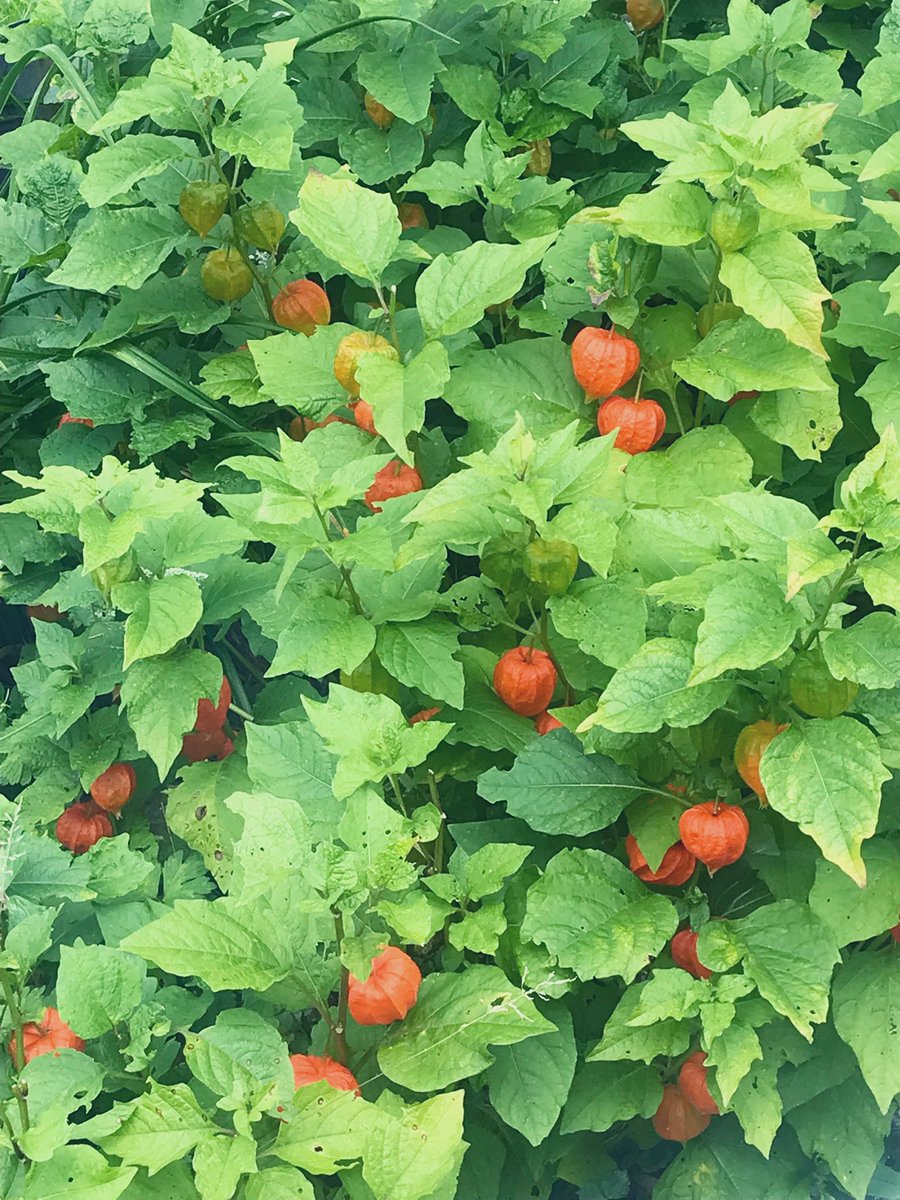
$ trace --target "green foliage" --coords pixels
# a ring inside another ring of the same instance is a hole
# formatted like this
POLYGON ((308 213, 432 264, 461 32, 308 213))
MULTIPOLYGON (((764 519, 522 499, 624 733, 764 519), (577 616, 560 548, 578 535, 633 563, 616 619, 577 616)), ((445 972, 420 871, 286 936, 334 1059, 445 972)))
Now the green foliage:
POLYGON ((445 1200, 888 1200, 899 1195, 900 1001, 900 399, 900 8, 897 0, 666 0, 659 25, 633 29, 621 0, 240 3, 39 0, 0 8, 4 117, 0 161, 0 1195, 17 1200, 445 1200), (573 371, 570 345, 585 325, 630 338, 641 362, 615 391, 657 402, 666 426, 653 450, 629 455, 606 434, 573 371), (659 1138, 650 1122, 686 1058, 700 1050, 719 1115, 685 1145, 659 1138), (715 874, 678 843, 682 812, 715 799, 747 813, 747 849, 715 874), (776 732, 756 762, 734 755, 739 733, 757 722, 776 732), (403 1000, 404 1017, 367 1025, 366 988, 403 1000), (352 1071, 296 1087, 297 1054, 352 1071), (59 1016, 69 1031, 57 1052, 32 1056, 33 1040, 59 1016), (701 978, 681 967, 676 931, 695 931, 701 978), (385 946, 403 948, 401 986, 380 974, 385 946), (493 675, 503 654, 525 649, 509 688, 493 675), (350 335, 382 339, 349 364, 350 335), (548 712, 532 713, 537 674, 548 712))

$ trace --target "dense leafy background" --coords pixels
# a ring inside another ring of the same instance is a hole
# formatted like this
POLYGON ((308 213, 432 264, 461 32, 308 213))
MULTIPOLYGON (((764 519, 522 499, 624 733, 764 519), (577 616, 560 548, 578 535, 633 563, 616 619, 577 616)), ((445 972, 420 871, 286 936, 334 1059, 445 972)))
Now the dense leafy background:
POLYGON ((541 1200, 749 1200, 899 1196, 900 955, 889 933, 900 912, 900 512, 900 7, 897 0, 679 1, 656 29, 636 34, 617 0, 316 0, 281 6, 257 0, 42 0, 2 6, 5 195, 0 200, 0 677, 1 1035, 53 1004, 88 1047, 36 1058, 19 1076, 0 1054, 0 1194, 102 1200, 541 1200), (667 433, 656 450, 630 458, 601 436, 570 367, 569 344, 581 325, 615 324, 641 347, 641 390, 666 408, 667 433), (741 861, 675 889, 641 884, 623 863, 628 832, 657 868, 687 803, 715 798, 745 805, 752 833, 741 861), (391 1029, 341 1025, 343 986, 387 940, 410 951, 426 976, 415 1009, 391 1029), (565 727, 541 737, 490 686, 499 654, 525 641, 551 651, 561 673, 553 710, 565 727), (114 761, 133 763, 139 786, 109 837, 75 858, 54 839, 55 820, 114 761), (701 1048, 722 1115, 685 1147, 658 1139, 649 1120, 686 1055, 701 1048), (291 420, 351 414, 331 367, 338 342, 354 329, 381 333, 402 357, 363 359, 358 378, 381 436, 338 421, 293 441, 291 420), (233 691, 231 756, 189 765, 181 751, 201 697, 217 698, 224 670, 233 691), (333 320, 309 338, 274 324, 268 302, 285 282, 310 275, 326 286, 333 320), (521 572, 522 551, 535 536, 573 542, 582 563, 571 589, 548 600, 521 572), (253 267, 254 289, 235 305, 211 300, 199 281, 204 256, 233 243, 253 267), (763 758, 764 809, 732 766, 739 731, 763 717, 790 725, 763 758), (809 718, 796 707, 796 657, 811 651, 846 699, 843 715, 809 718), (289 1053, 342 1056, 363 1085, 361 1099, 318 1085, 292 1092, 289 1053), (226 182, 229 208, 204 240, 178 215, 179 194, 194 179, 226 182), (376 472, 394 459, 416 466, 426 487, 371 514, 361 501, 376 472), (728 198, 753 211, 752 237, 722 254, 708 235, 713 204, 728 198), (241 239, 239 209, 268 200, 288 219, 275 254, 241 239), (697 980, 671 962, 670 937, 691 924, 712 978, 697 980), (396 204, 423 205, 427 227, 402 228, 396 204), (396 115, 384 130, 366 113, 366 91, 396 115), (29 619, 33 603, 59 607, 61 623, 29 619))

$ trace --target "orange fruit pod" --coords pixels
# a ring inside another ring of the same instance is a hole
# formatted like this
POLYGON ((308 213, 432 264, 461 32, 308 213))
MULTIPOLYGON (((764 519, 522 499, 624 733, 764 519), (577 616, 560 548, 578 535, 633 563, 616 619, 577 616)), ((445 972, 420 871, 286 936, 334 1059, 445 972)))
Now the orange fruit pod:
POLYGON ((534 717, 546 710, 555 690, 557 679, 557 671, 550 656, 546 652, 529 647, 519 646, 504 653, 496 665, 493 676, 494 691, 508 707, 521 716, 534 717))
POLYGON ((749 822, 743 810, 738 805, 730 805, 714 800, 695 805, 681 814, 679 821, 679 832, 682 842, 693 855, 707 866, 711 873, 735 862, 742 856, 749 836, 749 822))
POLYGON ((323 1080, 336 1090, 355 1092, 356 1095, 360 1095, 359 1084, 349 1069, 328 1056, 293 1054, 289 1059, 292 1068, 295 1090, 301 1087, 310 1085, 323 1080))
POLYGON ((664 1139, 685 1143, 703 1132, 710 1124, 711 1116, 695 1108, 676 1085, 670 1084, 665 1087, 659 1107, 653 1118, 653 1126, 659 1136, 664 1139))
POLYGON ((375 513, 381 512, 382 508, 379 502, 422 490, 423 482, 417 469, 393 460, 377 472, 372 483, 364 495, 364 503, 375 513))
MULTIPOLYGON (((40 1022, 26 1022, 22 1028, 22 1040, 24 1059, 26 1065, 34 1059, 44 1054, 57 1052, 63 1049, 84 1050, 86 1044, 84 1040, 75 1034, 62 1019, 58 1011, 52 1007, 47 1007, 40 1022)), ((16 1040, 13 1034, 8 1044, 8 1053, 15 1064, 16 1058, 16 1040)))
POLYGON ((743 780, 759 797, 763 805, 767 805, 767 799, 760 775, 760 761, 766 749, 777 735, 789 728, 788 724, 779 724, 766 720, 760 720, 744 728, 738 737, 735 745, 734 758, 735 767, 743 780))
POLYGON ((584 327, 576 336, 571 347, 571 363, 576 379, 584 390, 588 399, 593 399, 610 396, 633 377, 640 364, 640 353, 636 344, 630 339, 610 330, 593 327, 584 327))
POLYGON ((277 294, 272 302, 272 315, 277 325, 311 337, 319 326, 329 325, 331 317, 330 301, 324 289, 313 281, 306 279, 299 279, 286 284, 277 294))
POLYGON ((656 871, 650 868, 633 835, 629 834, 624 842, 630 868, 636 876, 644 882, 660 884, 668 886, 678 886, 686 882, 692 875, 696 865, 695 858, 680 841, 669 847, 656 871))
POLYGON ((614 443, 616 447, 632 455, 650 450, 660 439, 667 428, 665 412, 657 402, 651 399, 627 398, 613 395, 599 406, 597 417, 598 431, 604 435, 618 429, 614 443))
POLYGON ((133 794, 137 781, 136 774, 131 764, 121 763, 114 763, 97 777, 90 786, 90 793, 95 803, 106 812, 119 813, 133 794))
POLYGON ((102 838, 114 836, 112 824, 106 813, 91 800, 71 804, 57 820, 55 829, 57 841, 76 855, 82 855, 102 838))
POLYGON ((373 353, 399 362, 399 353, 393 345, 380 335, 357 330, 343 338, 338 345, 334 359, 333 372, 339 383, 354 397, 359 397, 360 388, 356 376, 360 356, 367 353, 373 353))
POLYGON ((397 947, 388 946, 373 959, 369 976, 364 980, 359 980, 351 974, 349 978, 348 1000, 349 1012, 359 1025, 386 1025, 404 1018, 416 1002, 422 978, 420 970, 411 957, 397 947))
POLYGON ((706 1054, 699 1050, 686 1059, 679 1072, 678 1085, 684 1098, 701 1113, 711 1115, 718 1115, 720 1111, 716 1102, 709 1091, 707 1079, 706 1054))
POLYGON ((697 979, 709 979, 713 972, 702 964, 697 953, 698 933, 689 929, 685 929, 676 933, 670 941, 670 953, 675 965, 686 971, 697 979))

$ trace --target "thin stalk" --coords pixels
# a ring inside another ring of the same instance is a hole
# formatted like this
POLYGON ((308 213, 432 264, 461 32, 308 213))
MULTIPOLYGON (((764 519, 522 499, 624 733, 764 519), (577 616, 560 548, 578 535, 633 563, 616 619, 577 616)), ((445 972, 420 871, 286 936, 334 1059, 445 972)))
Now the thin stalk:
POLYGON ((851 556, 843 571, 830 590, 826 604, 821 613, 815 620, 806 638, 800 647, 802 651, 808 650, 812 645, 824 627, 831 609, 841 593, 855 572, 856 564, 864 532, 860 530, 857 534, 851 552, 851 556))
MULTIPOLYGON (((14 1028, 14 1055, 16 1074, 20 1074, 25 1065, 23 1030, 23 1021, 17 998, 8 972, 0 970, 0 987, 3 993, 4 1001, 14 1028)), ((26 1132, 30 1126, 29 1114, 25 1095, 17 1079, 12 1089, 17 1101, 22 1132, 26 1132)))
POLYGON ((429 769, 427 774, 429 790, 432 802, 441 814, 441 821, 434 852, 434 867, 435 873, 441 873, 443 869, 445 845, 445 839, 446 817, 440 801, 436 779, 433 771, 429 769))
POLYGON ((565 690, 565 706, 571 705, 573 698, 573 690, 562 667, 553 654, 549 639, 549 616, 545 606, 540 615, 539 637, 545 651, 553 661, 562 684, 565 690))
POLYGON ((393 793, 403 815, 408 818, 409 815, 396 775, 390 774, 388 778, 390 782, 393 793))
MULTIPOLYGON (((349 570, 342 564, 336 564, 358 615, 365 615, 360 599, 353 585, 349 570)), ((313 500, 313 506, 317 517, 321 524, 327 540, 331 540, 327 521, 317 503, 313 500)))
MULTIPOLYGON (((342 962, 340 977, 339 1003, 337 1020, 332 1029, 337 1058, 343 1065, 347 1064, 349 1055, 346 1039, 349 991, 349 970, 342 962)), ((336 908, 333 912, 336 938, 339 954, 345 934, 343 916, 336 908)))

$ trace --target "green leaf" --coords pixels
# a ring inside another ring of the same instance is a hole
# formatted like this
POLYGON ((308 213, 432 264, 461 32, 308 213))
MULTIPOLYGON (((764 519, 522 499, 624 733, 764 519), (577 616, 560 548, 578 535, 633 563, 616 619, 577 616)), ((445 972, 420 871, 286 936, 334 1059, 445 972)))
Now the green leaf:
POLYGON ((684 809, 683 805, 673 796, 654 795, 649 797, 642 797, 632 803, 627 810, 629 832, 634 836, 651 870, 657 870, 667 850, 679 839, 678 826, 680 816, 684 809))
POLYGON ((756 984, 761 996, 790 1021, 807 1040, 812 1041, 813 1025, 823 1022, 827 1014, 831 974, 839 955, 831 934, 805 905, 787 900, 763 906, 744 919, 709 922, 701 929, 698 953, 701 961, 714 971, 728 970, 738 961, 742 961, 745 974, 756 984))
POLYGON ((892 613, 876 612, 868 615, 849 627, 832 632, 823 640, 823 648, 829 669, 836 678, 852 680, 870 689, 893 687, 900 679, 900 617, 892 613))
POLYGON ((191 976, 196 975, 215 991, 238 988, 252 988, 260 992, 286 975, 291 963, 289 937, 261 897, 248 906, 225 897, 216 901, 178 900, 170 912, 126 937, 120 944, 121 949, 137 954, 172 974, 191 976))
POLYGON ((110 201, 127 193, 141 180, 161 173, 172 163, 194 155, 196 151, 194 143, 185 138, 165 137, 150 133, 128 134, 111 145, 103 147, 87 158, 88 171, 81 184, 82 195, 91 208, 100 208, 110 201))
POLYGON ((163 779, 180 751, 183 735, 194 727, 198 700, 204 697, 217 702, 222 676, 221 664, 213 655, 197 650, 182 647, 163 657, 139 660, 129 667, 122 685, 121 698, 140 748, 150 755, 163 779))
POLYGON ((256 1143, 253 1138, 242 1134, 231 1136, 224 1132, 206 1139, 198 1145, 191 1159, 196 1185, 202 1200, 232 1200, 242 1175, 256 1171, 256 1143))
POLYGON ((576 1075, 564 1110, 561 1128, 563 1134, 586 1130, 602 1134, 616 1123, 637 1116, 649 1118, 656 1112, 662 1097, 662 1084, 656 1067, 628 1062, 596 1062, 583 1065, 576 1075))
POLYGON ((321 738, 308 721, 291 721, 273 725, 246 724, 245 729, 247 740, 247 769, 250 779, 260 790, 279 796, 297 799, 310 822, 312 839, 317 842, 331 833, 342 812, 342 808, 335 800, 331 785, 336 765, 334 757, 327 751, 321 738))
POLYGON ((185 234, 184 222, 174 209, 141 207, 128 209, 103 209, 80 222, 73 236, 69 253, 64 262, 49 278, 50 282, 79 289, 106 293, 116 287, 138 288, 159 266, 185 234))
POLYGON ((694 685, 689 684, 693 668, 693 648, 689 643, 673 638, 653 638, 646 642, 634 657, 618 670, 604 692, 596 713, 578 728, 582 732, 598 724, 616 733, 657 731, 665 722, 677 728, 684 728, 699 723, 727 702, 733 686, 729 681, 702 682, 694 685))
POLYGON ((423 121, 428 113, 434 76, 441 66, 441 61, 432 43, 414 43, 403 44, 399 50, 387 54, 384 50, 366 51, 360 55, 357 64, 357 74, 360 84, 397 117, 412 124, 423 121))
POLYGON ((417 306, 427 339, 435 339, 461 332, 475 324, 489 305, 503 302, 521 289, 527 269, 538 262, 555 239, 555 234, 514 245, 479 242, 457 253, 437 256, 416 281, 417 306))
POLYGON ((890 1128, 890 1118, 881 1114, 861 1080, 854 1075, 787 1114, 787 1120, 793 1126, 803 1151, 811 1157, 821 1157, 844 1189, 857 1200, 865 1200, 872 1174, 883 1154, 885 1138, 890 1128))
POLYGON ((377 285, 399 242, 401 229, 395 206, 390 196, 373 192, 359 186, 343 175, 328 176, 311 169, 299 192, 299 208, 291 213, 291 218, 316 247, 351 273, 377 285))
POLYGON ((842 425, 837 385, 832 385, 820 391, 782 388, 759 397, 752 407, 750 417, 754 425, 770 439, 788 447, 800 458, 821 461, 822 452, 829 448, 842 425))
POLYGON ((185 1059, 193 1075, 219 1099, 219 1106, 227 1111, 235 1111, 245 1106, 251 1111, 258 1113, 261 1107, 270 1105, 274 1096, 289 1094, 293 1091, 293 1083, 286 1045, 277 1028, 251 1010, 238 1008, 219 1012, 215 1024, 192 1036, 185 1043, 185 1059))
POLYGON ((827 371, 809 350, 791 344, 779 330, 768 330, 748 316, 739 320, 721 322, 685 357, 673 363, 673 371, 686 382, 724 402, 741 390, 774 391, 784 388, 815 392, 829 389, 832 385, 827 371))
POLYGON ((312 724, 322 738, 327 749, 340 758, 333 782, 334 795, 339 798, 347 797, 365 782, 379 782, 390 774, 396 774, 421 763, 444 738, 451 727, 447 724, 434 720, 410 727, 398 706, 386 696, 368 692, 362 693, 332 683, 326 704, 303 701, 312 724))
POLYGON ((79 1144, 60 1147, 49 1162, 35 1162, 28 1172, 25 1195, 31 1200, 55 1200, 64 1194, 72 1200, 117 1200, 125 1191, 136 1174, 136 1169, 123 1166, 112 1166, 98 1151, 87 1145, 79 1144))
POLYGON ((878 936, 895 924, 900 913, 900 851, 889 841, 880 837, 867 843, 862 854, 866 882, 863 889, 838 867, 822 860, 817 863, 815 881, 809 895, 809 903, 812 910, 833 933, 838 945, 842 947, 878 936))
POLYGON ((698 630, 693 669, 688 681, 694 685, 705 684, 732 669, 752 670, 776 659, 788 650, 801 623, 800 611, 785 602, 782 587, 767 573, 749 570, 740 572, 713 589, 706 601, 703 619, 698 630))
POLYGON ((467 1143, 463 1142, 463 1091, 457 1091, 432 1097, 419 1104, 404 1106, 399 1111, 379 1112, 370 1129, 363 1152, 363 1177, 377 1200, 429 1200, 433 1197, 451 1197, 456 1189, 456 1178, 467 1143))
POLYGON ((459 646, 459 632, 451 622, 435 615, 419 621, 383 625, 378 630, 376 640, 376 652, 381 663, 388 672, 401 682, 436 700, 444 700, 454 708, 462 709, 464 701, 464 678, 462 665, 453 657, 459 646))
POLYGON ((375 185, 409 173, 421 162, 424 149, 424 136, 420 129, 401 121, 395 121, 390 128, 384 131, 371 126, 367 126, 342 133, 339 140, 340 153, 360 180, 367 185, 375 185))
POLYGON ((61 257, 64 248, 59 237, 40 212, 22 203, 8 203, 5 198, 0 201, 0 261, 6 271, 17 271, 25 267, 39 264, 51 257, 61 257))
POLYGON ((445 385, 450 377, 450 369, 446 351, 440 343, 427 343, 422 351, 406 365, 377 355, 364 356, 356 374, 362 393, 372 408, 375 425, 379 433, 405 462, 413 466, 414 457, 407 443, 408 434, 421 430, 425 420, 425 402, 442 394, 445 385))
POLYGON ((465 857, 460 849, 451 858, 450 870, 460 883, 461 895, 471 900, 480 900, 499 891, 507 877, 515 874, 531 852, 531 847, 509 842, 484 844, 471 855, 465 857))
POLYGON ((624 233, 651 243, 664 246, 686 246, 696 243, 707 236, 712 205, 703 188, 683 182, 673 182, 656 187, 649 192, 629 195, 614 209, 606 210, 603 219, 621 227, 624 233))
POLYGON ((83 1039, 99 1037, 127 1021, 141 1002, 147 967, 138 958, 104 945, 86 945, 78 939, 73 946, 61 946, 59 971, 57 981, 57 1005, 63 1018, 83 1039))
POLYGON ((389 1080, 413 1091, 436 1091, 487 1068, 494 1061, 487 1047, 515 1044, 537 1035, 554 1031, 554 1025, 541 1015, 524 992, 511 984, 497 967, 476 965, 456 974, 434 974, 426 977, 420 989, 417 1004, 405 1020, 388 1035, 378 1052, 378 1064, 389 1080))
POLYGON ((767 328, 782 331, 788 341, 821 357, 827 357, 821 342, 823 303, 831 295, 820 282, 812 253, 794 234, 780 231, 761 234, 741 250, 724 256, 720 273, 721 280, 731 291, 734 302, 767 328))
POLYGON ((120 1118, 116 1130, 98 1139, 107 1152, 121 1159, 126 1165, 147 1167, 151 1174, 181 1158, 212 1134, 215 1127, 210 1119, 201 1109, 191 1090, 183 1083, 167 1086, 151 1080, 149 1089, 131 1106, 120 1106, 125 1109, 124 1119, 120 1118))
POLYGON ((289 1111, 290 1120, 279 1128, 278 1135, 270 1151, 275 1157, 315 1174, 334 1172, 340 1166, 360 1159, 364 1152, 367 1134, 376 1119, 372 1106, 352 1093, 337 1090, 322 1082, 305 1086, 295 1091, 289 1111))
POLYGON ((737 1126, 725 1121, 715 1122, 707 1134, 689 1142, 665 1172, 655 1190, 654 1200, 700 1200, 701 1196, 715 1196, 717 1200, 763 1200, 767 1197, 780 1200, 809 1200, 808 1164, 789 1146, 780 1148, 767 1160, 753 1147, 745 1145, 737 1126))
POLYGON ((268 1167, 249 1177, 245 1183, 245 1192, 246 1200, 315 1200, 312 1182, 298 1169, 288 1166, 268 1167))
POLYGON ((639 650, 645 639, 647 613, 646 600, 627 578, 606 580, 592 579, 576 581, 564 595, 551 598, 548 604, 555 628, 562 636, 576 641, 582 650, 610 667, 620 668, 639 650))
POLYGON ((287 171, 291 164, 294 134, 301 122, 302 112, 294 92, 285 79, 286 60, 290 61, 290 53, 285 55, 283 43, 271 43, 263 47, 263 60, 227 121, 218 121, 213 125, 212 140, 217 147, 234 157, 245 156, 253 166, 274 171, 287 171))
POLYGON ((866 882, 866 870, 861 854, 862 840, 875 834, 882 785, 890 776, 881 760, 876 737, 865 725, 844 715, 830 720, 813 720, 794 725, 765 752, 760 773, 772 808, 797 824, 801 830, 816 841, 825 857, 846 872, 862 888, 866 882))
POLYGON ((499 1046, 495 1053, 495 1060, 485 1075, 492 1107, 504 1122, 521 1133, 533 1146, 537 1146, 549 1135, 567 1098, 575 1069, 577 1054, 571 1017, 562 1003, 546 1006, 546 1013, 557 1029, 512 1046, 499 1046))
POLYGON ((324 595, 315 597, 314 602, 298 607, 294 596, 286 591, 277 607, 271 606, 271 597, 264 597, 259 605, 248 605, 248 611, 259 621, 265 632, 274 634, 277 638, 277 651, 266 675, 272 677, 300 671, 314 678, 321 678, 338 669, 350 672, 360 665, 375 646, 375 628, 344 599, 324 595))
POLYGON ((861 951, 849 959, 836 973, 833 995, 833 1017, 836 1030, 855 1054, 864 1078, 882 1113, 888 1113, 897 1091, 900 1074, 900 957, 890 951, 861 951))
POLYGON ((652 894, 622 863, 597 850, 566 850, 552 858, 542 878, 529 889, 526 915, 522 925, 522 936, 546 946, 563 968, 570 968, 583 980, 620 975, 628 982, 656 956, 677 927, 677 915, 671 902, 663 896, 652 894))
POLYGON ((577 738, 568 732, 556 731, 533 740, 508 772, 493 767, 478 780, 478 793, 491 803, 505 803, 507 813, 522 819, 539 832, 579 837, 610 826, 642 787, 635 774, 602 755, 586 755, 577 738))
POLYGON ((171 574, 159 579, 144 580, 117 585, 114 589, 113 598, 117 607, 130 614, 125 626, 125 650, 124 667, 128 667, 135 661, 166 653, 192 632, 201 618, 203 606, 199 585, 192 576, 185 574, 171 574))
POLYGON ((851 284, 834 295, 834 299, 840 306, 840 314, 837 326, 826 335, 844 346, 862 349, 871 356, 884 359, 894 359, 900 349, 900 314, 888 314, 886 298, 879 290, 879 282, 872 280, 862 280, 851 284))

